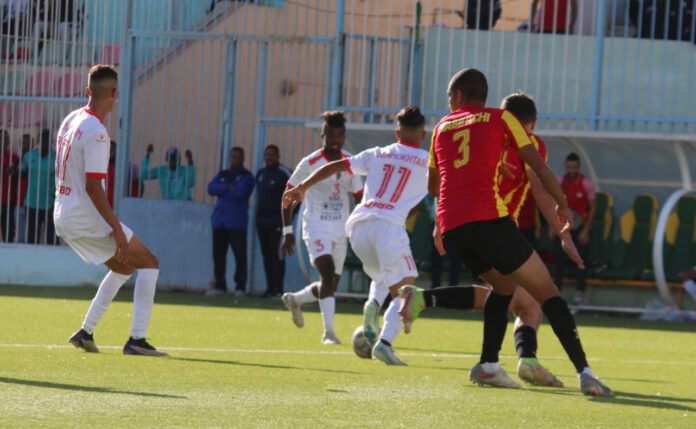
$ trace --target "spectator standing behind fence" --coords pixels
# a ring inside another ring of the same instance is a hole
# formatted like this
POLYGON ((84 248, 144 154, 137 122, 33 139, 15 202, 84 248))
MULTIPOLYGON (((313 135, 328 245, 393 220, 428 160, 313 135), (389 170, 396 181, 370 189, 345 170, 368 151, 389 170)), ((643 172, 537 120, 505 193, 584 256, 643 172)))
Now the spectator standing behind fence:
POLYGON ((19 177, 18 193, 16 203, 16 225, 17 237, 16 241, 19 243, 27 243, 27 209, 25 203, 28 185, 28 173, 19 174, 19 170, 24 160, 28 155, 33 145, 33 140, 30 134, 23 134, 20 142, 21 152, 21 157, 13 170, 13 174, 19 177))
POLYGON ((13 170, 19 161, 19 158, 12 149, 9 133, 5 130, 0 130, 0 200, 1 204, 0 209, 0 229, 2 232, 2 241, 7 243, 14 241, 15 231, 15 221, 14 217, 15 209, 17 185, 16 180, 16 175, 13 170))
POLYGON ((290 169, 280 163, 280 157, 279 148, 275 145, 268 145, 264 151, 264 160, 265 166, 258 171, 256 177, 256 184, 257 190, 256 197, 257 201, 256 222, 257 232, 264 261, 264 267, 267 283, 267 289, 264 295, 266 297, 280 298, 283 292, 283 284, 285 269, 285 261, 280 252, 280 246, 283 235, 282 230, 282 217, 281 208, 282 196, 286 188, 286 184, 292 173, 290 169))
POLYGON ((50 139, 50 132, 47 128, 41 131, 40 147, 29 152, 23 159, 21 170, 22 175, 27 174, 28 185, 25 203, 27 210, 27 243, 36 244, 41 242, 42 233, 45 227, 47 244, 56 244, 56 240, 53 213, 53 209, 55 194, 55 172, 56 152, 51 148, 50 139))
POLYGON ((561 34, 568 32, 572 33, 577 17, 577 0, 533 0, 531 5, 530 18, 533 32, 540 32, 548 34, 556 33, 561 34), (539 14, 539 18, 535 22, 534 18, 540 2, 541 2, 541 9, 539 14), (568 23, 569 15, 569 11, 570 13, 570 23, 568 23), (570 5, 570 10, 567 9, 570 5))
POLYGON ((235 272, 234 279, 236 286, 234 296, 241 297, 245 295, 247 275, 247 232, 249 201, 254 185, 254 178, 251 172, 244 167, 244 150, 240 147, 233 147, 230 152, 230 168, 220 171, 208 185, 208 194, 218 197, 214 211, 211 217, 213 236, 213 255, 215 282, 214 287, 206 292, 206 296, 214 296, 223 294, 227 291, 226 276, 226 262, 227 250, 231 245, 235 259, 235 272))
MULTIPOLYGON (((455 252, 448 251, 445 256, 440 255, 431 236, 431 254, 430 258, 431 266, 431 288, 436 288, 441 286, 441 280, 443 265, 443 260, 446 256, 449 262, 448 277, 448 286, 454 286, 458 285, 461 274, 461 263, 460 259, 455 252)), ((424 202, 429 214, 430 224, 429 231, 432 231, 436 218, 436 207, 432 196, 426 195, 424 202)))
MULTIPOLYGON (((128 172, 125 184, 125 191, 124 195, 127 197, 140 197, 142 194, 143 186, 142 181, 139 180, 139 170, 137 165, 129 161, 128 164, 128 172)), ((110 141, 110 152, 107 175, 107 197, 112 208, 113 206, 116 169, 116 142, 113 140, 110 141)))
MULTIPOLYGON (((596 209, 596 193, 595 188, 590 179, 580 173, 580 160, 577 154, 572 153, 567 156, 565 164, 566 174, 558 178, 568 201, 568 205, 576 217, 571 235, 573 240, 577 244, 577 248, 581 258, 586 261, 587 257, 590 237, 589 233, 596 209)), ((561 246, 560 240, 556 237, 554 243, 555 283, 561 288, 564 275, 567 258, 561 246)), ((573 302, 576 306, 582 303, 585 287, 586 269, 578 270, 576 292, 573 302)))
POLYGON ((150 169, 150 158, 153 151, 153 145, 149 144, 146 149, 146 154, 141 164, 140 180, 150 180, 159 179, 161 193, 162 199, 171 200, 192 200, 192 189, 195 185, 196 170, 191 151, 187 149, 185 153, 188 165, 182 166, 179 161, 179 153, 178 149, 174 148, 169 149, 166 154, 167 165, 163 165, 150 169))

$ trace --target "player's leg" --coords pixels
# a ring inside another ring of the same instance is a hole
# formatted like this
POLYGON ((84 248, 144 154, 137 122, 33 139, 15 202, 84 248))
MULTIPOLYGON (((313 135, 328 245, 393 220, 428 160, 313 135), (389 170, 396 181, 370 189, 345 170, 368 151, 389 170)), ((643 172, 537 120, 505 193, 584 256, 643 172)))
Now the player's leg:
POLYGON ((334 295, 337 283, 337 276, 335 272, 335 266, 333 258, 331 254, 326 254, 317 258, 314 262, 314 264, 318 271, 320 276, 320 282, 318 299, 324 327, 324 333, 322 339, 322 343, 327 344, 340 344, 340 342, 336 337, 334 331, 335 303, 335 299, 334 295))
POLYGON ((612 391, 594 376, 587 362, 583 348, 578 335, 575 321, 565 301, 554 284, 548 271, 535 251, 526 262, 508 276, 510 278, 522 286, 539 302, 555 333, 576 369, 581 385, 581 390, 584 394, 607 396, 613 395, 612 391))
POLYGON ((213 228, 212 233, 212 247, 214 270, 214 275, 215 279, 213 288, 205 294, 209 296, 212 296, 224 294, 227 290, 226 279, 226 273, 227 253, 229 245, 228 230, 224 228, 213 228))
POLYGON ((400 289, 399 293, 401 305, 399 311, 404 328, 404 332, 408 334, 414 321, 418 318, 420 313, 424 308, 433 307, 438 307, 462 310, 472 310, 470 309, 482 310, 489 291, 487 287, 477 285, 455 286, 438 287, 433 289, 425 290, 412 285, 405 285, 400 289))
POLYGON ((247 268, 247 229, 233 229, 229 231, 230 235, 230 241, 235 259, 235 272, 234 276, 235 286, 235 296, 242 297, 246 294, 247 268))
POLYGON ((372 279, 369 289, 368 298, 363 307, 363 332, 370 347, 373 347, 377 341, 380 330, 379 325, 379 313, 386 298, 390 293, 389 289, 383 285, 379 285, 372 279))
POLYGON ((114 271, 133 269, 137 270, 134 292, 134 306, 132 324, 129 339, 122 350, 124 354, 155 356, 167 356, 169 354, 159 351, 145 340, 150 317, 154 303, 154 298, 159 271, 159 260, 142 242, 137 236, 133 235, 128 244, 128 251, 127 264, 122 264, 114 258, 104 263, 114 271))
POLYGON ((543 318, 543 314, 539 305, 529 293, 523 287, 518 287, 515 291, 509 309, 516 316, 514 332, 515 344, 519 360, 517 371, 519 378, 531 384, 541 386, 562 387, 563 383, 541 365, 536 355, 537 347, 537 332, 543 318))
POLYGON ((369 345, 373 347, 377 341, 380 330, 379 327, 379 315, 383 303, 389 293, 388 286, 382 282, 384 273, 380 266, 379 252, 376 246, 376 241, 374 235, 378 230, 382 222, 374 220, 364 220, 353 225, 350 234, 350 238, 351 246, 355 254, 361 260, 363 270, 372 280, 370 285, 369 296, 363 307, 363 333, 369 345))
MULTIPOLYGON (((397 357, 393 349, 393 344, 402 326, 399 311, 400 305, 399 290, 406 285, 412 285, 415 281, 416 277, 412 275, 404 278, 395 284, 389 287, 389 289, 392 299, 388 308, 384 316, 384 325, 381 331, 378 343, 374 346, 372 354, 374 358, 390 365, 398 365, 405 366, 406 364, 397 357)), ((415 271, 415 263, 412 270, 415 271)))

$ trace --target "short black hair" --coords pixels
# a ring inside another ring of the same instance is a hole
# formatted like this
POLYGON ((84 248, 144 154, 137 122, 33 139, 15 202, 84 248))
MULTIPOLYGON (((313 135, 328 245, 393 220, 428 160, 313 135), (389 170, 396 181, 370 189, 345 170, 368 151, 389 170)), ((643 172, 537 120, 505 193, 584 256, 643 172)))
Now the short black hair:
POLYGON ((580 163, 580 159, 578 155, 575 153, 570 153, 566 158, 565 162, 574 161, 580 163))
POLYGON ((243 157, 245 153, 245 152, 243 148, 239 146, 235 146, 231 148, 230 151, 235 151, 240 152, 243 157))
POLYGON ((416 129, 425 126, 425 117, 417 106, 410 105, 403 108, 397 115, 397 121, 400 127, 412 129, 416 129))
POLYGON ((451 79, 448 86, 448 95, 452 95, 458 90, 464 94, 466 100, 473 101, 485 102, 487 98, 488 88, 486 77, 480 70, 473 68, 466 68, 456 73, 451 79))
POLYGON ((345 124, 346 120, 344 112, 339 110, 333 111, 326 111, 321 114, 321 118, 323 119, 324 123, 322 124, 321 135, 324 136, 328 128, 340 128, 345 130, 345 124))
POLYGON ((537 109, 534 100, 530 95, 523 92, 518 92, 508 96, 503 100, 501 108, 509 111, 515 115, 522 124, 531 124, 537 119, 537 109))
POLYGON ((264 150, 265 151, 271 149, 269 150, 274 150, 275 152, 279 154, 280 153, 279 148, 277 145, 273 144, 270 144, 266 146, 264 150))
POLYGON ((108 80, 118 81, 118 73, 114 67, 110 65, 104 65, 100 64, 92 67, 89 72, 88 79, 88 86, 93 96, 98 98, 107 95, 106 89, 99 84, 108 80))

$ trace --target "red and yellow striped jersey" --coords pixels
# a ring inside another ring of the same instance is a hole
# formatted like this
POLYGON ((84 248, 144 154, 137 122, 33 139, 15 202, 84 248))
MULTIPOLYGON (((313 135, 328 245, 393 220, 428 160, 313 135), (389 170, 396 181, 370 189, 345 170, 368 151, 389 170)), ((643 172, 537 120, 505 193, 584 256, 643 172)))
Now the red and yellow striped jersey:
MULTIPOLYGON (((534 215, 534 206, 533 198, 529 190, 529 180, 525 171, 531 167, 522 161, 515 149, 508 145, 503 152, 503 161, 513 166, 511 172, 515 177, 500 176, 499 183, 500 196, 502 197, 510 215, 520 228, 524 228, 534 226, 535 222, 534 215)), ((546 147, 542 140, 537 136, 533 134, 529 136, 545 163, 548 157, 546 147)))
POLYGON ((442 233, 467 223, 494 219, 509 215, 498 188, 503 151, 507 143, 516 150, 532 143, 526 131, 512 113, 499 109, 466 105, 442 119, 434 129, 430 149, 430 168, 438 168, 441 179, 437 215, 442 233))

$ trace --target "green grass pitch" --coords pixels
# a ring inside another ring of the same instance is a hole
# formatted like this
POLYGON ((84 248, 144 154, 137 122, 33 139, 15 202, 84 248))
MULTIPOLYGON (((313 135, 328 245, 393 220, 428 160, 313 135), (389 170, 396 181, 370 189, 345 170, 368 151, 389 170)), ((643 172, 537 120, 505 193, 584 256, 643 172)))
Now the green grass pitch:
MULTIPOLYGON (((398 337, 394 347, 409 367, 389 367, 379 362, 356 358, 350 345, 350 334, 360 323, 361 302, 337 302, 336 333, 345 344, 325 347, 319 342, 323 327, 316 303, 306 306, 304 329, 295 328, 280 301, 225 297, 210 298, 182 293, 158 293, 148 333, 153 345, 172 354, 170 358, 125 356, 120 352, 129 332, 132 307, 132 290, 122 290, 94 333, 100 354, 88 354, 70 347, 67 337, 78 329, 95 289, 73 288, 38 288, 4 286, 0 288, 0 427, 486 427, 628 427, 696 427, 696 338, 694 325, 646 322, 630 318, 583 315, 578 317, 579 331, 594 372, 616 391, 616 397, 598 399, 581 396, 572 366, 548 325, 541 326, 538 351, 543 363, 567 384, 564 388, 524 387, 518 391, 475 386, 468 381, 468 371, 478 359, 482 332, 480 313, 431 310, 415 323, 411 334, 398 337)), ((501 356, 503 366, 515 378, 516 361, 510 323, 501 356)))

